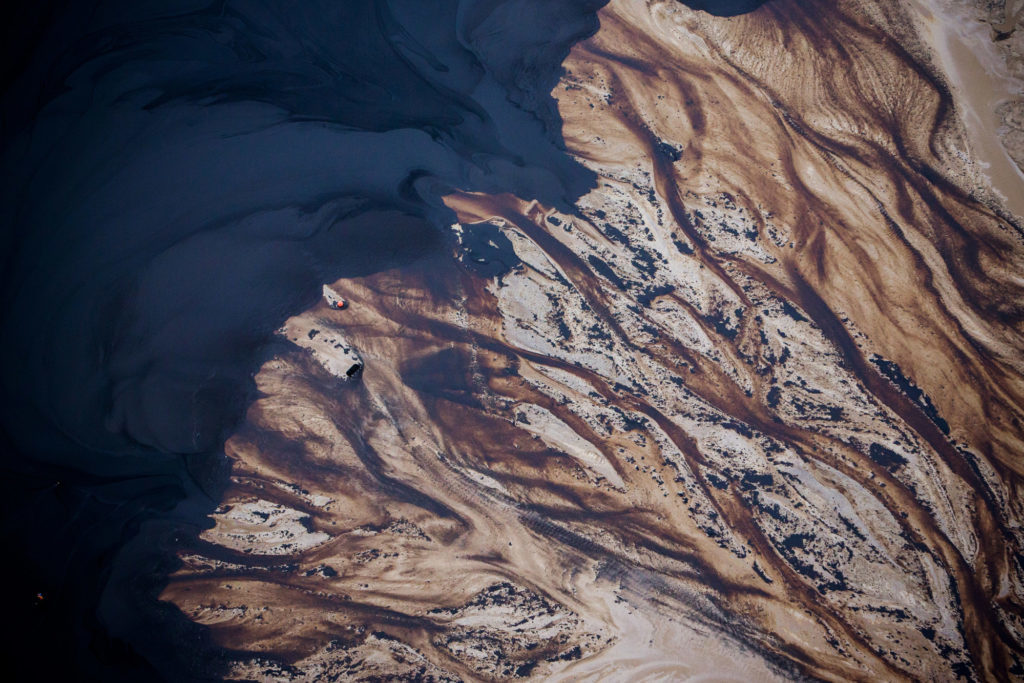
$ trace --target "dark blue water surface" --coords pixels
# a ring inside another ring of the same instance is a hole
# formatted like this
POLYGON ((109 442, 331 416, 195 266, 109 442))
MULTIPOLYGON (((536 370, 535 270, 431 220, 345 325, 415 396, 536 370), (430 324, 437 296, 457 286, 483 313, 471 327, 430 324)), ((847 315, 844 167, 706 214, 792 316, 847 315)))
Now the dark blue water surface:
POLYGON ((704 11, 717 16, 734 16, 750 12, 765 4, 766 0, 680 0, 689 7, 704 11))
MULTIPOLYGON (((214 507, 225 472, 217 450, 251 396, 253 370, 273 349, 272 333, 284 319, 314 303, 321 283, 407 262, 440 245, 438 226, 453 220, 438 198, 451 189, 514 193, 566 209, 596 181, 563 151, 551 89, 570 46, 598 28, 596 12, 607 0, 383 0, 335 2, 266 0, 98 0, 33 4, 7 20, 3 65, 0 278, 0 388, 3 398, 3 538, 21 638, 6 642, 14 666, 113 679, 152 675, 151 666, 171 678, 197 674, 186 654, 169 655, 168 637, 200 650, 202 634, 147 603, 167 568, 147 540, 214 507)), ((685 3, 723 15, 752 9, 750 2, 685 3)))

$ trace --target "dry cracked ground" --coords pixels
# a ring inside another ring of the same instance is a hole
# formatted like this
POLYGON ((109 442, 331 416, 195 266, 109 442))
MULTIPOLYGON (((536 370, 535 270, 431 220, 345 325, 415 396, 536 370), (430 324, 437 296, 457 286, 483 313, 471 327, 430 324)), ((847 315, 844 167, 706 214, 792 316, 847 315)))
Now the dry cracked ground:
POLYGON ((279 334, 291 344, 256 375, 260 395, 225 448, 232 463, 231 487, 199 538, 176 549, 182 564, 162 594, 229 652, 229 678, 264 680, 686 680, 858 679, 1001 680, 1024 677, 1024 457, 1024 229, 1012 206, 1024 196, 1022 178, 995 174, 1016 153, 1009 124, 973 129, 958 77, 943 66, 944 22, 972 10, 982 22, 993 62, 1018 71, 1005 20, 990 3, 914 5, 887 0, 841 0, 827 5, 780 0, 737 18, 716 18, 666 0, 614 0, 600 11, 600 31, 572 49, 555 93, 568 152, 600 177, 599 185, 567 211, 511 196, 453 193, 445 201, 458 217, 443 245, 407 267, 327 284, 323 303, 290 319, 279 334), (1007 158, 994 161, 974 139, 986 137, 1007 158))

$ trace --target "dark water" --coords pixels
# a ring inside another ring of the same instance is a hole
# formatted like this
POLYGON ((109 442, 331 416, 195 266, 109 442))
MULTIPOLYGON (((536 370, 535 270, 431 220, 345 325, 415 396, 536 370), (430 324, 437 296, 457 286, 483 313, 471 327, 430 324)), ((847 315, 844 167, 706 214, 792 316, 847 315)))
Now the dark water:
POLYGON ((717 16, 735 16, 752 11, 765 4, 766 0, 680 0, 685 4, 690 7, 695 9, 702 10, 717 16))
MULTIPOLYGON (((214 507, 226 472, 218 448, 251 397, 253 369, 273 350, 272 334, 285 318, 315 302, 321 283, 401 264, 442 246, 437 227, 453 220, 438 199, 449 189, 512 193, 566 209, 596 182, 591 175, 564 154, 551 90, 570 46, 598 29, 596 12, 607 0, 411 0, 328 2, 113 1, 36 3, 6 21, 2 111, 2 243, 0 386, 3 394, 3 540, 19 638, 5 643, 16 670, 81 671, 87 677, 136 679, 154 666, 172 678, 187 675, 183 657, 163 656, 170 643, 199 648, 203 634, 150 602, 166 570, 158 544, 214 507)), ((759 2, 687 3, 720 14, 735 14, 759 2)))

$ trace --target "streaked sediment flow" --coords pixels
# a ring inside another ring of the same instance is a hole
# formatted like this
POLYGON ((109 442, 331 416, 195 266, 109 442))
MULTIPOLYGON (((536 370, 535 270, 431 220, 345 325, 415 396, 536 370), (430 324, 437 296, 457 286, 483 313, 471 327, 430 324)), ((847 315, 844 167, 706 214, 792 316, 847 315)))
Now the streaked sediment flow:
POLYGON ((256 375, 259 396, 226 446, 233 482, 207 530, 178 551, 182 564, 161 596, 207 629, 227 677, 312 680, 320 676, 449 679, 678 680, 710 674, 726 679, 1001 680, 1024 675, 1024 583, 1021 480, 1024 469, 1024 230, 988 187, 958 115, 962 107, 900 2, 777 0, 741 17, 716 17, 667 0, 614 0, 599 11, 600 30, 571 49, 554 92, 567 152, 599 180, 574 206, 552 207, 529 196, 451 189, 443 201, 457 218, 443 241, 408 265, 329 283, 350 305, 342 312, 325 301, 289 319, 278 333, 287 343, 256 375), (354 358, 364 364, 353 378, 341 372, 354 358))

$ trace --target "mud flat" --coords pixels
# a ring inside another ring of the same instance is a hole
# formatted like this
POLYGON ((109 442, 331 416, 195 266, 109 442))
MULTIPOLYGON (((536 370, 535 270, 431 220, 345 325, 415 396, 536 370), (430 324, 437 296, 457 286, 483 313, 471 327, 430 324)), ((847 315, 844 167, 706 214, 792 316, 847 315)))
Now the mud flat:
MULTIPOLYGON (((284 680, 390 677, 426 680, 788 679, 995 680, 1024 675, 1024 581, 1021 495, 1024 405, 1024 237, 1019 226, 971 193, 969 164, 993 160, 966 156, 951 94, 900 42, 914 27, 898 2, 849 0, 824 6, 780 0, 742 17, 717 18, 669 1, 615 0, 600 9, 600 31, 571 49, 554 92, 567 151, 598 179, 571 207, 527 196, 452 189, 443 200, 456 219, 442 242, 410 265, 324 284, 350 303, 344 312, 324 302, 287 320, 281 334, 291 343, 256 374, 259 396, 226 446, 233 481, 208 531, 179 552, 182 563, 161 596, 207 626, 211 639, 229 653, 228 678, 284 680), (340 352, 365 364, 357 379, 342 376, 340 352)), ((1014 175, 991 167, 992 182, 1010 200, 1014 175)))

